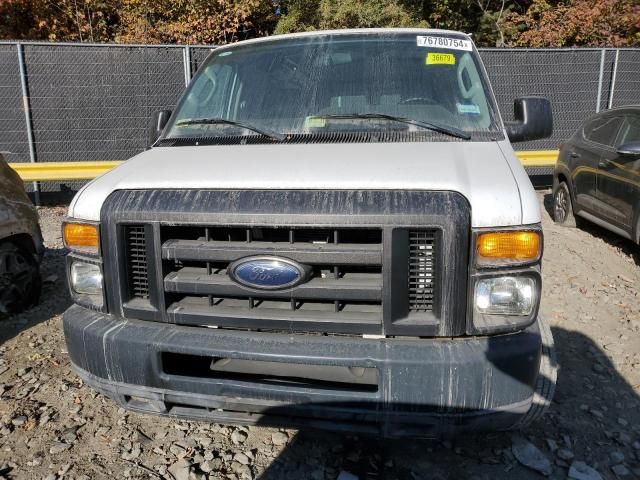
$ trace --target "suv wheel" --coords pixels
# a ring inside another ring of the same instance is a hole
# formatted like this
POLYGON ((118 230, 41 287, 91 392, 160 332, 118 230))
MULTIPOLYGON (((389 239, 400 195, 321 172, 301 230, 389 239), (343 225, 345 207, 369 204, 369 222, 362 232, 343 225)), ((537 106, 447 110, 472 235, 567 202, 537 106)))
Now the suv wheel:
POLYGON ((0 243, 0 314, 5 313, 13 314, 21 311, 37 302, 40 294, 41 286, 41 279, 38 264, 30 253, 10 242, 0 243))
POLYGON ((576 220, 573 212, 573 208, 569 189, 566 182, 561 182, 556 190, 554 194, 553 203, 554 221, 559 224, 569 227, 576 227, 576 220))

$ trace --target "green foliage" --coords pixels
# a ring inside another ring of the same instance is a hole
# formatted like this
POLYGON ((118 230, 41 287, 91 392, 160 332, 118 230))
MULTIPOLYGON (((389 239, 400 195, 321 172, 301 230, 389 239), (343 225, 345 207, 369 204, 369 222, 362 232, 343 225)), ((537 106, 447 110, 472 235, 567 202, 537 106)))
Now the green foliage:
POLYGON ((318 1, 298 0, 293 0, 287 4, 288 12, 279 22, 274 33, 284 33, 324 29, 355 28, 398 27, 426 26, 426 22, 422 21, 411 14, 409 10, 398 1, 380 0, 322 0, 318 1))
POLYGON ((320 20, 320 28, 325 29, 352 28, 399 27, 405 27, 418 26, 422 23, 419 19, 412 17, 405 7, 395 1, 381 0, 321 0, 319 4, 320 20))

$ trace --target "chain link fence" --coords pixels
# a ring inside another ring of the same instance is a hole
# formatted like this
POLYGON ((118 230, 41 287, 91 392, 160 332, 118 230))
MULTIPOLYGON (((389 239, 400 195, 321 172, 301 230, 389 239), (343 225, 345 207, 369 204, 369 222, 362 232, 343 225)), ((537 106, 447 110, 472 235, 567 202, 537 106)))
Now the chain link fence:
MULTIPOLYGON (((189 80, 214 48, 210 46, 179 46, 63 44, 2 42, 0 46, 0 150, 10 162, 84 161, 91 160, 124 160, 145 149, 151 116, 154 111, 173 108, 189 80), (29 148, 29 127, 33 136, 33 150, 29 148), (21 76, 28 96, 24 104, 21 76)), ((525 95, 541 95, 550 99, 553 105, 555 128, 551 138, 518 144, 516 148, 524 150, 554 149, 575 131, 584 119, 602 109, 623 105, 640 103, 640 49, 481 49, 480 53, 490 77, 504 120, 512 119, 513 99, 525 95)), ((48 183, 41 186, 43 191, 58 191, 60 184, 48 183)), ((77 189, 78 183, 67 183, 63 188, 77 189)))

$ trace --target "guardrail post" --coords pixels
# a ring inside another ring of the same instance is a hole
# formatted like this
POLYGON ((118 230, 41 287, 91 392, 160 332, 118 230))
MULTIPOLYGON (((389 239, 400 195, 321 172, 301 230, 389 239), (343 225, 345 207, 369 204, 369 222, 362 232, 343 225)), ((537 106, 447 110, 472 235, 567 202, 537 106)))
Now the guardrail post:
MULTIPOLYGON (((17 43, 18 58, 19 64, 19 70, 21 85, 23 105, 28 141, 30 160, 31 164, 37 162, 32 125, 32 121, 30 103, 28 92, 28 88, 23 47, 22 43, 17 43)), ((33 183, 35 204, 40 206, 40 186, 38 182, 34 181, 33 183)))
POLYGON ((613 100, 616 82, 617 73, 619 56, 620 52, 619 47, 616 52, 613 69, 612 78, 609 97, 608 105, 608 109, 611 109, 613 105, 613 100))
POLYGON ((597 97, 596 113, 600 112, 600 108, 602 96, 602 91, 604 71, 604 67, 606 50, 601 48, 600 68, 599 73, 599 77, 597 97))
POLYGON ((185 88, 189 84, 192 75, 190 46, 186 45, 183 50, 184 75, 185 79, 185 88))

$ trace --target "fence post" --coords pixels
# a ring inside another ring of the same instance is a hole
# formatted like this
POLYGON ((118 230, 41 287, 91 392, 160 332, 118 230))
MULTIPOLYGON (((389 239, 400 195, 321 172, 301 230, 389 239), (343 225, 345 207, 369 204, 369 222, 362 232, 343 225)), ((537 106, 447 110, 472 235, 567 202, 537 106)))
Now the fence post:
MULTIPOLYGON (((22 93, 23 107, 25 115, 25 119, 28 141, 30 160, 31 163, 37 163, 35 145, 32 126, 32 121, 30 103, 28 92, 28 87, 26 73, 24 54, 23 46, 20 42, 16 43, 18 55, 20 80, 22 93)), ((35 202, 36 205, 40 205, 40 187, 39 182, 33 182, 35 202)))
POLYGON ((599 79, 597 97, 596 113, 600 111, 601 100, 602 96, 602 91, 604 71, 604 66, 606 50, 601 48, 600 68, 599 73, 599 79))
POLYGON ((616 51, 613 70, 610 92, 608 104, 608 109, 611 109, 613 105, 613 100, 616 82, 618 63, 620 50, 619 47, 616 51))
POLYGON ((192 72, 191 71, 191 57, 190 46, 186 45, 184 48, 183 53, 184 72, 185 80, 185 88, 189 84, 191 77, 192 72))

